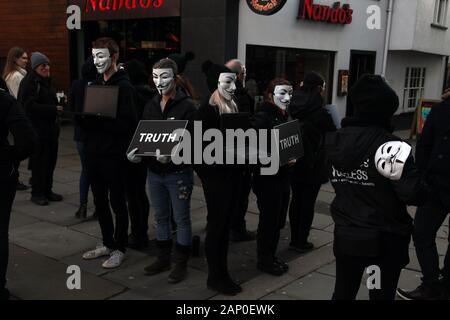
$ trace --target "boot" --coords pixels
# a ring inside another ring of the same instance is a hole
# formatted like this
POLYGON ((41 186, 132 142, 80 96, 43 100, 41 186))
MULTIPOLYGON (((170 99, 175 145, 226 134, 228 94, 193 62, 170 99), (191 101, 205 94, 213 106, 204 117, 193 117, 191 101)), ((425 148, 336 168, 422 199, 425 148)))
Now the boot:
POLYGON ((182 281, 186 278, 187 274, 187 264, 190 254, 190 246, 184 246, 177 243, 176 246, 176 250, 174 258, 175 266, 168 278, 168 282, 174 284, 182 281))
POLYGON ((81 204, 78 210, 75 214, 76 218, 82 219, 86 219, 87 215, 87 205, 85 204, 81 204))
POLYGON ((172 244, 172 240, 168 240, 166 241, 157 241, 158 254, 157 255, 157 260, 150 265, 144 268, 145 274, 149 276, 155 275, 160 273, 166 271, 170 270, 171 266, 171 256, 172 244))

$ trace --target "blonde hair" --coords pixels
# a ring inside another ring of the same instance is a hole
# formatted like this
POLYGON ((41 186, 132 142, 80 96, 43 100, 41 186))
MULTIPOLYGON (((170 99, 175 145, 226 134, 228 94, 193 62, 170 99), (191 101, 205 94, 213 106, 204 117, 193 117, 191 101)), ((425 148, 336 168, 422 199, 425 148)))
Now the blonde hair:
POLYGON ((209 104, 213 106, 217 106, 220 114, 235 113, 239 112, 236 104, 233 100, 229 101, 225 100, 220 94, 218 90, 215 90, 213 94, 211 96, 209 100, 209 104))

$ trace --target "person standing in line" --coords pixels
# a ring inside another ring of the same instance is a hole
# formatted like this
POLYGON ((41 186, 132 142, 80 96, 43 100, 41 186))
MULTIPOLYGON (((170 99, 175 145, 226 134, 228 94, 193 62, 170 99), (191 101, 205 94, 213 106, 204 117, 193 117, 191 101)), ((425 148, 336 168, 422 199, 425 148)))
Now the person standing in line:
POLYGON ((299 89, 294 91, 292 101, 289 108, 289 112, 292 118, 299 120, 302 135, 302 139, 305 155, 296 162, 291 180, 292 197, 289 212, 289 216, 291 231, 291 239, 289 248, 295 251, 302 253, 312 250, 314 246, 308 239, 311 227, 314 217, 315 203, 322 184, 328 182, 328 173, 326 163, 326 157, 324 147, 324 140, 326 132, 335 132, 336 128, 330 115, 324 108, 323 94, 325 86, 325 82, 322 76, 315 72, 310 72, 305 75, 303 85, 299 89))
POLYGON ((126 152, 134 133, 138 121, 135 107, 136 93, 125 70, 118 68, 119 47, 113 38, 99 38, 93 44, 92 54, 97 71, 101 76, 94 84, 98 85, 119 87, 116 118, 110 118, 85 115, 81 123, 86 135, 86 148, 87 170, 90 181, 99 222, 102 233, 102 243, 98 247, 83 254, 83 259, 90 260, 105 256, 110 257, 102 263, 102 268, 111 269, 121 266, 125 259, 129 225, 125 186, 127 170, 127 163, 126 152), (110 209, 111 207, 115 215, 115 225, 110 209))
MULTIPOLYGON (((80 199, 80 204, 79 208, 75 214, 76 217, 80 219, 87 219, 87 209, 89 189, 91 184, 87 174, 86 161, 86 154, 85 147, 86 135, 81 126, 81 115, 75 115, 74 118, 75 125, 74 126, 74 138, 81 163, 81 169, 79 185, 80 199)), ((85 91, 87 86, 93 83, 97 77, 97 71, 91 56, 90 58, 86 60, 81 69, 81 79, 74 81, 71 87, 69 95, 69 110, 79 113, 83 112, 84 106, 85 91)), ((97 214, 95 211, 92 218, 97 218, 97 214)))
MULTIPOLYGON (((292 171, 291 167, 297 162, 293 160, 281 167, 275 175, 262 175, 259 169, 253 173, 253 178, 252 187, 257 199, 257 203, 260 214, 257 235, 257 268, 266 273, 276 276, 280 276, 287 272, 289 268, 287 263, 276 256, 277 249, 280 237, 280 230, 284 228, 286 221, 290 195, 290 188, 289 177, 292 171)), ((274 127, 287 122, 289 118, 288 111, 293 90, 291 85, 286 79, 276 78, 271 81, 266 89, 265 100, 258 111, 252 119, 252 127, 258 130, 263 129, 271 131, 274 127)))
MULTIPOLYGON (((256 232, 254 232, 247 230, 245 216, 247 212, 249 202, 249 198, 251 190, 252 172, 251 168, 245 168, 239 172, 240 174, 240 182, 236 187, 240 189, 237 192, 238 197, 233 210, 233 214, 231 224, 230 239, 235 242, 248 241, 256 240, 256 232)), ((246 75, 246 71, 245 67, 241 61, 237 59, 232 59, 224 65, 236 74, 236 90, 233 98, 238 108, 238 111, 242 113, 245 112, 253 116, 255 102, 250 96, 244 86, 246 75)))
POLYGON ((9 291, 6 287, 6 275, 8 263, 9 253, 8 232, 12 205, 15 197, 18 174, 16 167, 16 163, 28 157, 33 151, 36 141, 36 135, 30 122, 24 114, 20 105, 13 96, 9 95, 5 90, 0 89, 0 300, 8 300, 10 295, 9 291), (14 145, 10 145, 7 138, 10 132, 14 138, 14 145))
POLYGON ((63 107, 59 102, 56 95, 56 91, 52 85, 50 73, 50 61, 47 56, 39 52, 34 52, 31 57, 31 65, 32 71, 27 74, 20 84, 18 95, 18 100, 23 106, 32 123, 35 130, 38 135, 38 143, 35 151, 31 157, 32 183, 31 201, 37 205, 41 206, 45 206, 52 202, 59 202, 63 200, 63 196, 53 192, 53 176, 57 161, 58 149, 58 143, 60 130, 59 125, 59 114, 63 111, 63 107))
MULTIPOLYGON (((3 78, 7 85, 9 92, 13 96, 17 99, 20 84, 23 79, 27 73, 26 69, 28 62, 28 56, 25 50, 19 47, 14 47, 9 50, 7 57, 6 64, 3 73, 3 78)), ((24 191, 29 189, 29 187, 20 181, 20 176, 19 178, 17 188, 18 191, 24 191)))

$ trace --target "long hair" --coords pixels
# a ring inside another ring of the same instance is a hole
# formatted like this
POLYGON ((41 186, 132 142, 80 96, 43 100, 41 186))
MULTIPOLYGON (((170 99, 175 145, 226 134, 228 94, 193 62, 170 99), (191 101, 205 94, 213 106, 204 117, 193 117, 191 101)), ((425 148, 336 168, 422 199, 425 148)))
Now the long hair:
POLYGON ((19 47, 13 47, 8 52, 6 64, 3 71, 2 77, 6 80, 6 77, 11 73, 19 70, 19 66, 16 64, 16 60, 22 57, 22 56, 25 52, 25 50, 19 47))
POLYGON ((217 90, 214 91, 209 100, 209 104, 218 107, 219 111, 220 114, 233 113, 239 112, 237 106, 233 100, 229 101, 226 100, 222 97, 217 88, 217 90))

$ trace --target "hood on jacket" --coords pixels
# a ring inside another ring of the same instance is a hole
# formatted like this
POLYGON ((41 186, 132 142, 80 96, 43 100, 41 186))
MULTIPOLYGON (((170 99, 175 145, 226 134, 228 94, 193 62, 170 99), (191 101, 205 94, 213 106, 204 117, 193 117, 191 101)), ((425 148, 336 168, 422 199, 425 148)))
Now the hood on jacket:
POLYGON ((119 85, 119 84, 124 82, 124 81, 130 84, 131 85, 130 79, 128 74, 124 69, 120 69, 115 73, 114 73, 110 79, 107 80, 105 84, 112 85, 119 85))
POLYGON ((373 126, 361 127, 352 126, 350 127, 346 127, 336 132, 328 133, 325 140, 325 146, 329 160, 330 160, 332 165, 339 170, 346 171, 357 168, 366 160, 365 158, 372 150, 376 141, 380 136, 380 132, 385 131, 382 128, 373 126))
POLYGON ((290 106, 289 107, 290 114, 297 119, 302 119, 306 117, 306 116, 323 107, 323 100, 322 96, 318 93, 312 93, 302 90, 296 90, 293 94, 290 106))
MULTIPOLYGON (((176 90, 176 94, 174 99, 170 99, 172 100, 172 105, 178 104, 179 103, 184 100, 189 99, 190 97, 185 91, 183 88, 179 87, 177 87, 176 90)), ((161 95, 157 94, 154 95, 153 101, 158 103, 158 106, 161 101, 162 98, 161 95)))

